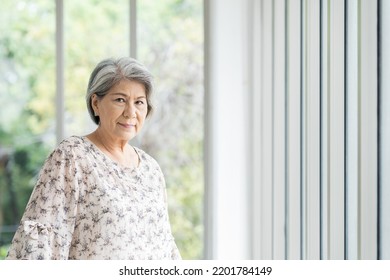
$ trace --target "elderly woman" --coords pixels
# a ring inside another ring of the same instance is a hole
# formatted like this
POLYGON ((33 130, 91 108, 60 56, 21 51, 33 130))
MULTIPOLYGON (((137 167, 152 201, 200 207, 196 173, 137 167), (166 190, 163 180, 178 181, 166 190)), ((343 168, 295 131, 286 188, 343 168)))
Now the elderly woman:
POLYGON ((128 260, 153 259, 180 259, 180 255, 172 235, 167 211, 165 181, 158 163, 141 149, 131 146, 128 142, 140 132, 146 118, 151 112, 152 77, 146 68, 134 59, 133 58, 108 59, 99 63, 91 74, 86 97, 88 109, 92 119, 98 126, 96 130, 87 136, 73 136, 63 141, 49 156, 42 169, 8 253, 7 259, 124 259, 128 260))

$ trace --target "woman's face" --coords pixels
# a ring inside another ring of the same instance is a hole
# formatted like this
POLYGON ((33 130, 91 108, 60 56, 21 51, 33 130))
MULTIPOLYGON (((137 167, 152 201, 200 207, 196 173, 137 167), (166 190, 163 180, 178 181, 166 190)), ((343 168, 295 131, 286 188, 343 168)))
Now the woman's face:
POLYGON ((136 81, 122 80, 120 82, 110 89, 108 93, 100 100, 95 94, 92 97, 92 104, 95 112, 99 116, 100 120, 99 129, 114 140, 123 140, 128 141, 137 135, 143 126, 147 113, 147 100, 144 85, 136 81))

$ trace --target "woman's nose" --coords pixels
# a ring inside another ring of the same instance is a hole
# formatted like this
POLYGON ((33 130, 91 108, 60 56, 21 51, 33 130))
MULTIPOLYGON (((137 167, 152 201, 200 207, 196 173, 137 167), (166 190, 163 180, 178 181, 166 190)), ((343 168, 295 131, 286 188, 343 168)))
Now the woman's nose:
POLYGON ((128 104, 125 109, 123 115, 125 116, 123 117, 130 118, 135 118, 137 116, 136 111, 136 107, 134 105, 128 104))

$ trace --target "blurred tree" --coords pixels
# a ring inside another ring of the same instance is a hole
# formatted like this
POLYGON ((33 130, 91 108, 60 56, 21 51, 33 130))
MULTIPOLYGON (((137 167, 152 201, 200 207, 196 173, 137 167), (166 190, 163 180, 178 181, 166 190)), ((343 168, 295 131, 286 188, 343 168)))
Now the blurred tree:
POLYGON ((0 234, 0 246, 5 242, 9 242, 12 237, 15 223, 20 219, 35 182, 35 177, 47 154, 48 149, 52 148, 54 137, 53 131, 54 125, 54 86, 55 82, 54 53, 54 1, 17 1, 3 0, 0 5, 0 103, 2 107, 0 114, 0 148, 8 152, 7 164, 0 166, 0 214, 3 223, 0 234), (16 203, 14 197, 18 198, 16 203))

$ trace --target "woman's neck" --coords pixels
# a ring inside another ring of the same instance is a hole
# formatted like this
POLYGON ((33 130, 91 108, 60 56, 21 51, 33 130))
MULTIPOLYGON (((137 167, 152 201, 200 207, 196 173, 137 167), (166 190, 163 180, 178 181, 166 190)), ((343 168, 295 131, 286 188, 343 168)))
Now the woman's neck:
POLYGON ((91 134, 92 136, 100 146, 106 150, 107 152, 115 154, 116 153, 124 153, 126 149, 127 147, 128 149, 128 141, 120 139, 115 139, 106 133, 105 133, 99 128, 98 128, 91 134))
POLYGON ((126 140, 115 140, 109 137, 102 131, 98 129, 87 136, 94 144, 112 159, 123 166, 128 167, 137 167, 139 164, 139 160, 138 155, 132 147, 128 143, 126 140))

